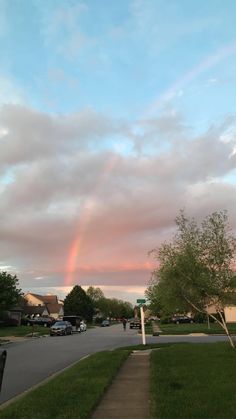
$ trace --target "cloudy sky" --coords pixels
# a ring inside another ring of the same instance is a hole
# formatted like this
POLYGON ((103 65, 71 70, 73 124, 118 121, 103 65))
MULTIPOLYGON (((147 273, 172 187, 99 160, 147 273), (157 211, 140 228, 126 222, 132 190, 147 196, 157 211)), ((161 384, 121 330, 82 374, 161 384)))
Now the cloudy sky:
POLYGON ((227 209, 232 228, 236 231, 236 185, 236 28, 235 24, 236 2, 232 0, 200 0, 196 2, 185 0, 0 0, 0 48, 1 52, 0 79, 0 268, 17 274, 22 290, 41 293, 57 292, 62 298, 74 284, 101 286, 107 295, 135 302, 136 296, 143 296, 154 262, 147 252, 173 235, 174 220, 181 207, 198 220, 216 210, 227 209))

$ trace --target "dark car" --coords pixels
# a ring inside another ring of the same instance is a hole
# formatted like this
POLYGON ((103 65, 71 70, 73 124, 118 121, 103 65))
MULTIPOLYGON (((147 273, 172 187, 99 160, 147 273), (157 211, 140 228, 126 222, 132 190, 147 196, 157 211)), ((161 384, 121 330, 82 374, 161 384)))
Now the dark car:
POLYGON ((63 335, 71 335, 72 333, 72 326, 70 322, 66 321, 58 321, 53 325, 51 326, 50 331, 50 336, 63 335))
POLYGON ((189 323, 194 323, 194 319, 188 316, 183 315, 181 316, 175 316, 172 318, 172 322, 176 324, 189 323))
POLYGON ((106 327, 110 326, 110 324, 109 320, 103 320, 101 324, 101 327, 106 327))
POLYGON ((41 325, 45 327, 51 327, 55 322, 56 321, 52 318, 48 317, 35 317, 33 320, 35 325, 36 324, 41 325))
POLYGON ((33 320, 30 318, 26 317, 22 317, 21 320, 21 325, 25 325, 29 326, 33 324, 33 320))
POLYGON ((134 318, 129 321, 130 325, 130 329, 135 329, 133 328, 140 329, 141 329, 141 320, 138 318, 134 318))
POLYGON ((21 324, 30 326, 31 325, 41 325, 45 327, 51 327, 55 321, 53 318, 49 317, 41 317, 27 318, 25 317, 21 319, 21 324))

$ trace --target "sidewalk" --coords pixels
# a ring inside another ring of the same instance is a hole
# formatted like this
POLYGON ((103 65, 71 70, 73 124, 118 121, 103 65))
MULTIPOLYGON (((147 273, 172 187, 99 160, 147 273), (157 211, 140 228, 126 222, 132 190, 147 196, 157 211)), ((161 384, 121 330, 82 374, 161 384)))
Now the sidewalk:
POLYGON ((116 377, 102 399, 100 403, 92 415, 91 419, 137 419, 147 419, 150 417, 149 412, 149 362, 150 350, 144 351, 136 351, 132 353, 122 366, 116 377))

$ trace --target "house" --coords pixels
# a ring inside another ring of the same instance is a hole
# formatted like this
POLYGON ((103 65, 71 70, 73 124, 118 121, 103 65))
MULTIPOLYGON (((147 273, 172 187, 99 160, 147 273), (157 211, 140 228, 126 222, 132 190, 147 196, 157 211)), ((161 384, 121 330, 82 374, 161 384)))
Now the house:
POLYGON ((59 302, 57 296, 55 295, 46 295, 44 296, 36 294, 31 293, 27 293, 24 297, 28 304, 24 311, 25 315, 31 315, 50 316, 56 319, 60 317, 63 317, 64 313, 64 310, 62 302, 59 302))
POLYGON ((24 297, 28 304, 28 305, 39 306, 47 304, 58 304, 58 299, 56 295, 48 295, 44 296, 32 293, 27 293, 24 297))
POLYGON ((63 305, 58 303, 59 304, 46 304, 46 306, 50 316, 56 319, 59 318, 63 317, 64 313, 64 309, 63 305))
POLYGON ((21 307, 16 306, 6 311, 4 311, 4 316, 6 324, 13 326, 18 326, 21 324, 21 320, 22 312, 23 311, 21 307))
POLYGON ((227 323, 231 323, 236 322, 236 307, 235 305, 233 306, 226 306, 224 309, 225 319, 227 323))
POLYGON ((46 307, 47 306, 39 306, 29 305, 24 308, 24 315, 28 317, 41 316, 39 317, 50 316, 49 312, 46 307))
MULTIPOLYGON (((225 314, 224 315, 226 323, 236 323, 236 305, 234 304, 223 306, 221 312, 225 314)), ((208 314, 214 314, 218 312, 220 308, 213 304, 209 306, 208 306, 207 310, 208 314)))

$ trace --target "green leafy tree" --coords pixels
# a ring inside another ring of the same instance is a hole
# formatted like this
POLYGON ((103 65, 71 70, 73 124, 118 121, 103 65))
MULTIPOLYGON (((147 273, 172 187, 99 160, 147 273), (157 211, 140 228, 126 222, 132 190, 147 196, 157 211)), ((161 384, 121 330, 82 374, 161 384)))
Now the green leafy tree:
POLYGON ((19 281, 16 275, 12 275, 4 271, 0 272, 0 313, 1 317, 4 311, 9 309, 16 304, 17 304, 18 300, 22 294, 21 289, 17 287, 19 286, 19 281))
POLYGON ((104 294, 102 290, 98 287, 96 287, 90 286, 87 290, 87 294, 91 299, 94 303, 95 303, 103 298, 104 298, 104 294))
POLYGON ((131 303, 121 300, 113 298, 113 299, 106 298, 102 298, 97 302, 96 306, 100 311, 104 317, 110 317, 117 318, 125 317, 127 318, 132 317, 133 313, 133 307, 131 303))
POLYGON ((158 262, 158 267, 153 273, 153 277, 150 286, 147 291, 150 301, 154 303, 155 299, 166 311, 179 312, 183 312, 192 311, 207 314, 223 328, 229 339, 231 346, 235 347, 234 341, 230 335, 224 318, 223 311, 226 304, 230 304, 235 298, 235 278, 232 269, 232 262, 234 258, 236 249, 236 241, 229 226, 226 212, 222 211, 213 213, 205 219, 199 228, 194 219, 188 219, 182 210, 176 220, 177 232, 171 243, 165 243, 151 252, 158 262), (209 313, 209 307, 214 305, 218 316, 209 313))
POLYGON ((163 305, 159 293, 159 284, 156 283, 156 278, 149 286, 145 292, 146 297, 149 302, 148 308, 153 315, 160 317, 167 316, 171 314, 168 310, 168 308, 163 305))
POLYGON ((66 297, 64 301, 64 311, 65 315, 75 315, 80 316, 84 318, 89 321, 91 321, 94 313, 94 308, 93 303, 91 299, 82 288, 78 285, 75 285, 72 290, 66 297))

